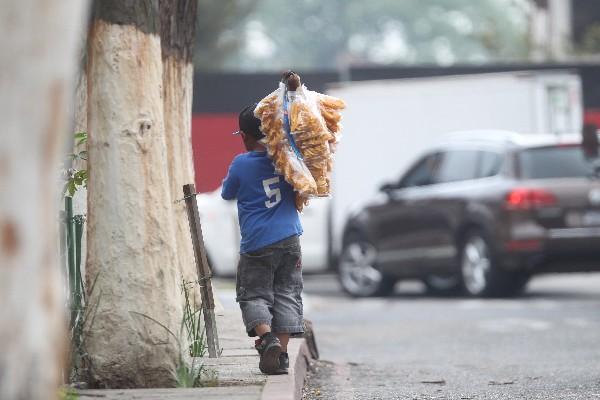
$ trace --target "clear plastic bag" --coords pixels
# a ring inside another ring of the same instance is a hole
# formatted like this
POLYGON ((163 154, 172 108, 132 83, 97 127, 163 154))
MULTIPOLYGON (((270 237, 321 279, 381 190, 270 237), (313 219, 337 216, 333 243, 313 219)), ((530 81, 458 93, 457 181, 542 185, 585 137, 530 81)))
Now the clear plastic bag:
POLYGON ((261 130, 266 136, 263 141, 278 173, 282 174, 293 187, 296 192, 296 207, 301 211, 311 197, 327 197, 330 193, 330 174, 333 167, 333 152, 341 137, 340 110, 346 106, 343 101, 334 97, 310 91, 303 85, 290 92, 284 83, 280 83, 279 88, 260 101, 255 110, 255 116, 261 120, 261 130))
POLYGON ((276 172, 284 176, 285 180, 301 195, 306 197, 317 194, 317 185, 305 163, 300 152, 296 148, 292 138, 286 130, 286 112, 283 106, 289 104, 289 98, 294 96, 288 96, 288 100, 283 97, 287 95, 285 85, 280 83, 279 88, 260 101, 255 109, 255 116, 261 120, 261 130, 266 136, 263 140, 269 155, 273 161, 276 172))

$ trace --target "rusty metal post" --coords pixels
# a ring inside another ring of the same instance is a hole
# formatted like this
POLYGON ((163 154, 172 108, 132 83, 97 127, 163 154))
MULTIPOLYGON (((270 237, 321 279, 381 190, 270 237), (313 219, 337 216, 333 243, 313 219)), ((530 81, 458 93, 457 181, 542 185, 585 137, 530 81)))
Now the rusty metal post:
POLYGON ((215 306, 211 280, 211 273, 206 254, 197 204, 196 193, 194 184, 187 184, 183 186, 183 192, 187 210, 190 229, 193 245, 202 301, 202 306, 204 317, 205 327, 209 356, 211 358, 218 358, 220 349, 219 345, 216 319, 214 310, 215 306))

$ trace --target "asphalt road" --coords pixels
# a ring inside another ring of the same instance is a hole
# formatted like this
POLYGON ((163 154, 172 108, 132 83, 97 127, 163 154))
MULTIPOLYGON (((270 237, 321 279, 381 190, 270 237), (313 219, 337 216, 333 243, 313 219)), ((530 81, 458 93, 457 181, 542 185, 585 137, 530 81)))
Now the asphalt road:
POLYGON ((317 362, 305 388, 305 399, 596 399, 600 399, 600 274, 546 275, 534 279, 523 297, 505 300, 486 300, 459 298, 433 298, 425 296, 419 284, 401 283, 394 297, 356 300, 344 296, 333 276, 305 276, 305 314, 314 324, 322 361, 317 362))

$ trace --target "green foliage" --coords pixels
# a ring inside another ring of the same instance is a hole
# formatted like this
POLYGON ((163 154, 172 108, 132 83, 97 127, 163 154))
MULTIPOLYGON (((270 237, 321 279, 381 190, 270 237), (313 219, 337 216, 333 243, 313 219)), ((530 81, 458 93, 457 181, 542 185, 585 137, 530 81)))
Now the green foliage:
POLYGON ((582 51, 586 53, 596 54, 600 54, 600 23, 597 23, 590 26, 586 31, 583 37, 581 48, 582 51))
POLYGON ((244 43, 245 38, 244 27, 242 22, 255 6, 258 0, 198 0, 197 13, 197 22, 194 55, 194 61, 195 67, 207 70, 216 70, 221 68, 227 59, 240 50, 244 43))
POLYGON ((82 186, 87 188, 87 183, 88 177, 87 170, 77 170, 72 173, 69 178, 66 185, 66 193, 72 198, 78 188, 82 186))
MULTIPOLYGON (((87 188, 88 176, 87 169, 75 169, 70 166, 76 161, 87 161, 88 157, 88 153, 87 150, 82 150, 68 155, 65 164, 69 164, 66 167, 66 183, 63 190, 63 195, 73 197, 76 191, 81 187, 87 188)), ((75 148, 79 148, 81 146, 86 146, 88 137, 86 132, 77 132, 74 136, 75 148)))
POLYGON ((195 369, 184 363, 179 364, 176 372, 177 376, 178 387, 183 388, 191 388, 200 386, 201 377, 201 373, 197 365, 195 369))
POLYGON ((76 400, 80 399, 78 394, 75 390, 68 388, 61 388, 60 390, 59 388, 58 396, 59 400, 76 400))
POLYGON ((86 143, 87 141, 87 132, 78 132, 76 133, 75 133, 74 137, 76 141, 76 146, 79 146, 86 143))
MULTIPOLYGON (((526 59, 528 54, 526 0, 415 0, 409 1, 387 0, 300 0, 295 2, 275 0, 259 0, 253 12, 247 16, 238 15, 237 25, 231 22, 232 30, 228 32, 236 39, 247 37, 246 52, 238 52, 235 57, 228 57, 223 64, 226 68, 251 70, 258 69, 279 70, 291 67, 297 69, 338 68, 348 64, 430 63, 434 64, 475 63, 526 59), (262 55, 259 49, 265 47, 269 47, 262 55)), ((227 35, 225 30, 219 38, 227 35)))
POLYGON ((188 388, 212 386, 211 382, 214 380, 214 372, 208 369, 202 364, 193 359, 190 365, 184 363, 180 363, 177 368, 177 387, 184 388, 188 388))

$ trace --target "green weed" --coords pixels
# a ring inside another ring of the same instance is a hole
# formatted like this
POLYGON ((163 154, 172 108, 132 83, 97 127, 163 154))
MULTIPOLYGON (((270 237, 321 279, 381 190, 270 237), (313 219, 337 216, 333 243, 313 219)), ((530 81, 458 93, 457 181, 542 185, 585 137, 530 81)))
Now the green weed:
POLYGON ((203 357, 206 353, 206 347, 205 333, 201 319, 202 309, 194 310, 195 301, 195 297, 193 297, 195 282, 191 282, 182 280, 182 290, 185 302, 184 307, 183 324, 185 328, 189 344, 189 353, 191 357, 203 357))
POLYGON ((58 399, 61 400, 76 400, 80 399, 78 394, 75 390, 68 388, 60 388, 58 394, 58 399))

